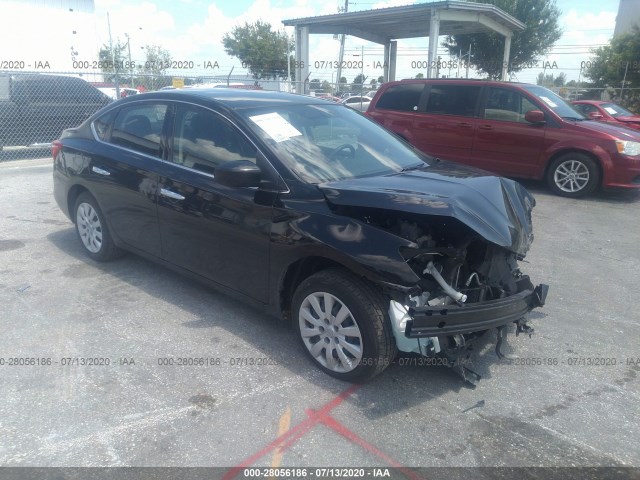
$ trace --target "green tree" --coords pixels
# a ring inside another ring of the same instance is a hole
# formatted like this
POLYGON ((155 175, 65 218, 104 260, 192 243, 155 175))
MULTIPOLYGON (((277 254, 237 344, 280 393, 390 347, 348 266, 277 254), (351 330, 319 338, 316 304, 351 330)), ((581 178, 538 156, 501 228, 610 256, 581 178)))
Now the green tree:
POLYGON ((151 74, 157 76, 166 75, 167 68, 171 65, 172 57, 169 51, 157 45, 147 45, 143 48, 145 52, 145 59, 144 63, 140 65, 140 73, 151 74))
POLYGON ((632 32, 617 37, 611 40, 610 44, 591 51, 593 56, 585 64, 583 75, 592 81, 592 86, 597 87, 621 87, 623 78, 625 79, 625 88, 629 86, 640 87, 640 28, 636 27, 632 32))
MULTIPOLYGON (((561 12, 557 7, 554 0, 473 0, 479 3, 490 3, 503 10, 525 24, 526 28, 522 31, 514 32, 511 43, 508 71, 513 72, 519 71, 538 60, 550 50, 553 45, 560 37, 562 32, 558 22, 561 12)), ((504 37, 496 33, 485 33, 483 34, 463 34, 448 36, 442 45, 448 49, 450 54, 459 57, 466 56, 471 46, 471 52, 469 60, 472 66, 482 73, 493 79, 499 79, 501 74, 504 45, 504 37)))
POLYGON ((366 79, 366 77, 362 74, 358 74, 354 79, 352 83, 354 85, 362 85, 366 79))
POLYGON ((292 62, 291 52, 294 48, 291 38, 283 31, 273 31, 270 23, 258 21, 252 24, 246 23, 242 26, 235 27, 231 32, 224 35, 222 42, 227 54, 238 58, 249 70, 255 79, 286 77, 287 73, 287 59, 292 62))
POLYGON ((109 45, 104 44, 99 51, 98 58, 104 80, 107 82, 114 82, 117 75, 122 73, 122 67, 127 60, 126 53, 126 43, 115 42, 112 49, 109 45))
POLYGON ((540 72, 536 79, 536 84, 541 86, 550 87, 561 87, 565 85, 566 81, 566 74, 562 71, 557 77, 552 73, 547 74, 540 72))
POLYGON ((172 84, 172 78, 167 76, 167 70, 171 64, 172 57, 169 51, 158 45, 146 45, 143 49, 145 52, 145 61, 138 65, 139 69, 138 85, 143 85, 146 89, 155 90, 172 84))
POLYGON ((379 84, 385 83, 384 82, 384 78, 383 76, 379 76, 377 80, 379 84))
POLYGON ((332 88, 330 83, 326 80, 323 80, 321 86, 323 92, 326 93, 330 93, 332 92, 332 88))
POLYGON ((553 85, 557 87, 561 87, 565 85, 566 83, 566 76, 564 72, 561 72, 558 76, 553 79, 553 85))
POLYGON ((422 79, 424 78, 424 74, 422 73, 418 73, 415 77, 415 79, 422 79))

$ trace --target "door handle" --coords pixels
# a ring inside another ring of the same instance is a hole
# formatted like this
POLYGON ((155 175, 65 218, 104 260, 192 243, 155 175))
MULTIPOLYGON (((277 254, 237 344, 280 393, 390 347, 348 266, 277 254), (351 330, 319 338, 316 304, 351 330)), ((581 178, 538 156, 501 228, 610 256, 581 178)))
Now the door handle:
POLYGON ((186 197, 180 194, 164 188, 163 189, 162 187, 160 192, 162 196, 176 200, 184 200, 185 198, 186 197))
POLYGON ((465 122, 461 122, 457 124, 458 126, 466 128, 472 127, 472 124, 465 122))
POLYGON ((110 176, 111 174, 110 172, 104 169, 99 167, 93 166, 92 169, 93 172, 104 176, 110 176))
POLYGON ((493 127, 490 125, 481 125, 477 128, 484 130, 493 130, 493 127))

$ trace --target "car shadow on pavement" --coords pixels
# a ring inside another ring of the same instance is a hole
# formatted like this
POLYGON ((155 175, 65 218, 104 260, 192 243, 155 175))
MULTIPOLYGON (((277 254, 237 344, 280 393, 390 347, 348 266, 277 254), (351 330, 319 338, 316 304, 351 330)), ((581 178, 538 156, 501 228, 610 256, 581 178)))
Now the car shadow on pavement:
MULTIPOLYGON (((221 328, 261 351, 261 356, 277 360, 278 365, 284 367, 293 374, 337 395, 348 387, 348 383, 334 379, 317 369, 307 357, 293 331, 285 322, 274 318, 246 304, 165 267, 130 253, 119 259, 108 263, 96 262, 86 256, 72 227, 51 233, 47 237, 53 246, 83 264, 87 265, 130 285, 157 299, 188 311, 188 317, 197 319, 181 323, 183 328, 203 330, 221 328)), ((356 406, 369 418, 378 418, 394 414, 435 399, 443 395, 457 392, 472 387, 449 367, 419 364, 415 357, 402 355, 382 373, 346 401, 356 406), (400 399, 397 394, 400 387, 403 392, 400 399)), ((494 332, 490 331, 480 339, 473 352, 469 366, 484 379, 491 378, 492 366, 499 361, 494 352, 496 338, 494 332)), ((502 352, 507 355, 514 352, 508 340, 503 344, 502 352)), ((508 339, 514 338, 512 329, 508 339)), ((239 357, 244 355, 234 350, 239 357)))

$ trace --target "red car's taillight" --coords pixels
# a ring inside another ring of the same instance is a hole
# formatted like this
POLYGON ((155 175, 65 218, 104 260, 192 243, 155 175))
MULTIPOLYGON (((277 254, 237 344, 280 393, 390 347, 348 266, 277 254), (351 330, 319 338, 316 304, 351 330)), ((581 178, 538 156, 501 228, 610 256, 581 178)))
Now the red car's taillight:
POLYGON ((62 150, 62 142, 59 140, 55 140, 52 144, 52 156, 54 160, 59 152, 62 150))

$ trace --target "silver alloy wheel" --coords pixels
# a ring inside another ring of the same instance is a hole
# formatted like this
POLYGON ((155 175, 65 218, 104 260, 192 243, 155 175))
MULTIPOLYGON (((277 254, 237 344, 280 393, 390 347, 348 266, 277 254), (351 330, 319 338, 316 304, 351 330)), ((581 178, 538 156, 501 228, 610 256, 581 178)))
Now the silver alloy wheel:
POLYGON ((306 347, 316 361, 329 370, 339 373, 346 373, 356 368, 361 363, 363 352, 363 344, 360 330, 349 309, 337 297, 325 292, 316 292, 307 296, 301 304, 298 318, 301 336, 306 347))
POLYGON ((590 178, 590 174, 586 165, 582 162, 578 160, 566 160, 557 166, 554 173, 554 181, 557 187, 564 192, 573 193, 579 192, 587 186, 590 178))
POLYGON ((92 253, 98 253, 102 246, 102 226, 98 214, 91 204, 84 202, 78 205, 76 213, 76 219, 78 231, 81 239, 85 247, 92 253))

